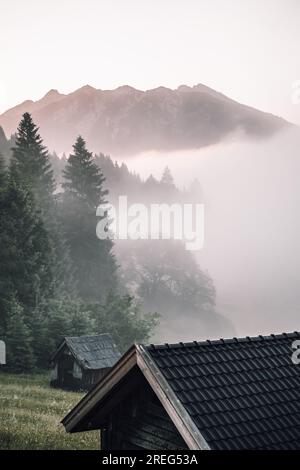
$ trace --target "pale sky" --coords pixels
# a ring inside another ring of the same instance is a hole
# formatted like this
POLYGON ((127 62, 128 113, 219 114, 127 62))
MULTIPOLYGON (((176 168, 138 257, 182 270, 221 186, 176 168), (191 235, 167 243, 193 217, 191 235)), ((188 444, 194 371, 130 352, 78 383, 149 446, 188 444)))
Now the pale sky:
POLYGON ((300 88, 300 0, 294 0, 25 0, 0 0, 0 113, 26 99, 37 100, 52 88, 68 93, 86 84, 103 89, 110 89, 126 84, 145 90, 159 86, 174 88, 181 84, 193 85, 203 83, 241 102, 284 117, 300 125, 300 93, 293 91, 293 86, 300 88))

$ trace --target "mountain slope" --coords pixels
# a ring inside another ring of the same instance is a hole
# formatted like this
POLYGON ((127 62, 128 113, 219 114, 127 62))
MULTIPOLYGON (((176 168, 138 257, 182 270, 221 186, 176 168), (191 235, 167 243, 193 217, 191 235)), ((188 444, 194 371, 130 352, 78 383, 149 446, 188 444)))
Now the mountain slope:
POLYGON ((28 110, 41 129, 41 133, 48 147, 59 152, 69 151, 78 134, 82 134, 87 141, 90 148, 95 151, 102 151, 116 155, 128 155, 150 150, 172 150, 198 148, 219 142, 235 133, 251 138, 265 138, 290 125, 284 120, 275 116, 238 103, 200 83, 194 87, 183 85, 176 90, 161 87, 143 92, 128 86, 120 87, 114 90, 98 90, 87 85, 67 95, 60 94, 57 90, 51 90, 39 102, 27 101, 7 111, 0 116, 0 123, 7 135, 14 133, 22 114, 28 110))

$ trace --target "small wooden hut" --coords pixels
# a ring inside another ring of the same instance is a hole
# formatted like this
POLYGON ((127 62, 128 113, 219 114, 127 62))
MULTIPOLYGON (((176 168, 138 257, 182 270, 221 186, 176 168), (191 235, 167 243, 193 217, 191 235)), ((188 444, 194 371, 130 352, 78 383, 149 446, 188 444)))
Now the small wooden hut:
POLYGON ((71 390, 88 390, 106 374, 115 364, 121 356, 119 351, 110 334, 99 334, 101 335, 70 337, 65 337, 61 344, 51 358, 52 372, 50 386, 71 390))
POLYGON ((106 450, 178 450, 182 449, 243 450, 300 450, 300 366, 295 365, 291 359, 293 342, 300 339, 300 332, 286 334, 185 343, 169 344, 153 346, 134 345, 96 386, 78 403, 62 421, 68 432, 78 432, 101 429, 101 449, 106 450))

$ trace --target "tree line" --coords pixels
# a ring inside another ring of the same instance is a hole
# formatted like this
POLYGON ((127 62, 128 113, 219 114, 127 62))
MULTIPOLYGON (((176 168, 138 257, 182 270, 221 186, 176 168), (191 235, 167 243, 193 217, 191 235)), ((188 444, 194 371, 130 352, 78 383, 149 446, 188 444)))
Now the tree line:
POLYGON ((126 349, 133 341, 147 341, 158 320, 157 314, 143 314, 136 299, 126 291, 118 272, 118 265, 112 240, 99 240, 96 236, 96 207, 108 198, 104 175, 82 137, 78 137, 66 162, 62 180, 62 192, 58 192, 49 153, 30 114, 25 112, 18 127, 8 166, 0 156, 0 336, 6 341, 8 369, 20 372, 47 367, 49 358, 64 336, 110 332, 121 349, 126 349))

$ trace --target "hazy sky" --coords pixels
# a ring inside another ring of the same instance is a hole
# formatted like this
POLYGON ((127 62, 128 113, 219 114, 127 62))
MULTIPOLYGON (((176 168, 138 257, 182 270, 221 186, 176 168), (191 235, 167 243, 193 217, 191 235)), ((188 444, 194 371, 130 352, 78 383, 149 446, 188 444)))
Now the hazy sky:
POLYGON ((127 83, 142 90, 162 85, 173 88, 181 84, 193 85, 203 83, 220 91, 239 101, 284 117, 300 124, 300 92, 297 106, 292 100, 293 88, 298 79, 300 88, 300 0, 79 0, 0 0, 0 112, 26 99, 39 99, 50 89, 54 88, 66 93, 86 84, 107 90, 127 83))

